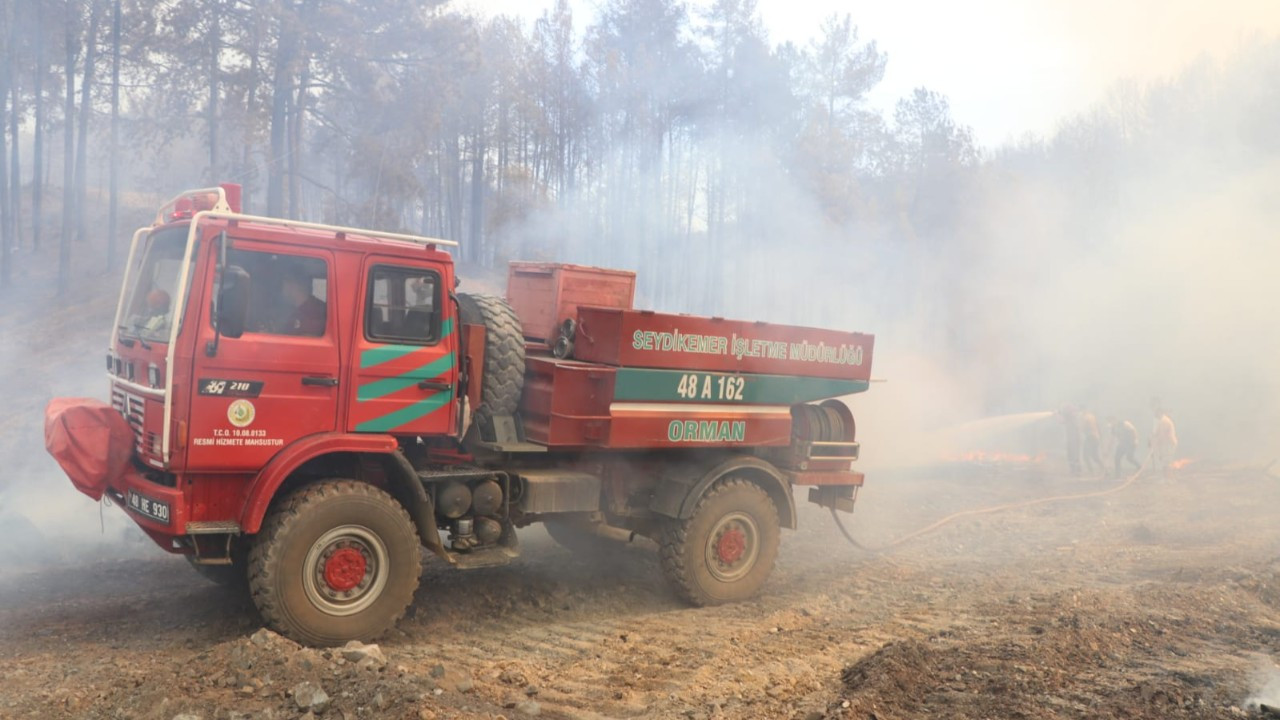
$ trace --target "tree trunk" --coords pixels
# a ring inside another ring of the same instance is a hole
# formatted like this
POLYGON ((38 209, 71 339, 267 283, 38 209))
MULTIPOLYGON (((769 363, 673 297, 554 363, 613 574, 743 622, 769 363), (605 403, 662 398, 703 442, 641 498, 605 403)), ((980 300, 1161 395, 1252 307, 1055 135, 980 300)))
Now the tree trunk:
POLYGON ((115 263, 116 247, 118 243, 118 183, 119 149, 119 112, 121 25, 122 15, 121 0, 115 0, 113 6, 112 33, 112 75, 109 172, 109 214, 107 236, 107 271, 112 273, 115 263))
MULTIPOLYGON (((245 93, 244 116, 246 120, 257 116, 256 108, 260 74, 261 53, 260 30, 258 24, 254 24, 251 33, 249 83, 245 93)), ((254 143, 249 141, 250 132, 247 128, 242 128, 242 168, 239 178, 243 185, 242 198, 242 206, 247 208, 247 200, 254 194, 257 175, 257 167, 253 159, 254 143)))
MULTIPOLYGON (((12 75, 11 70, 13 63, 14 47, 10 41, 5 48, 4 58, 7 69, 0 74, 0 286, 7 286, 10 281, 9 251, 10 245, 10 228, 12 224, 11 199, 8 186, 8 176, 5 170, 7 143, 6 131, 7 109, 6 100, 9 95, 9 82, 12 75)), ((5 7, 3 18, 13 26, 12 7, 5 7)), ((17 134, 14 138, 15 152, 17 143, 17 134)), ((13 111, 16 116, 16 102, 13 111)), ((11 31, 8 37, 13 38, 11 31)))
POLYGON ((218 114, 221 44, 219 14, 221 10, 219 3, 215 2, 209 15, 211 24, 209 35, 210 49, 208 76, 208 103, 207 122, 209 153, 208 183, 211 187, 220 180, 218 139, 219 131, 218 114))
POLYGON ((42 213, 44 146, 44 101, 43 84, 45 69, 44 2, 36 2, 36 27, 35 31, 36 57, 35 80, 33 93, 34 107, 33 150, 32 164, 33 168, 32 185, 32 248, 39 249, 43 222, 42 213))
POLYGON ((301 154, 306 94, 310 78, 309 62, 303 64, 296 95, 292 96, 289 127, 289 199, 290 217, 302 218, 300 183, 301 171, 301 154))
POLYGON ((92 101, 91 92, 96 61, 97 35, 101 18, 100 5, 95 2, 92 9, 89 29, 86 38, 86 49, 83 79, 80 91, 80 108, 76 159, 75 180, 77 199, 75 204, 77 237, 78 242, 85 243, 87 239, 87 147, 89 119, 92 111, 92 101))
POLYGON ((286 97, 285 114, 285 135, 284 142, 285 146, 283 178, 283 214, 288 217, 296 217, 296 196, 294 192, 294 174, 296 170, 294 151, 293 120, 296 100, 292 92, 288 92, 286 97))
POLYGON ((11 226, 10 242, 6 247, 11 252, 22 245, 21 185, 20 160, 19 92, 16 59, 17 35, 16 28, 10 33, 11 47, 15 56, 9 62, 11 103, 10 118, 10 134, 13 140, 10 157, 10 190, 12 199, 10 204, 11 226))
MULTIPOLYGON (((445 179, 445 229, 445 240, 462 241, 462 144, 456 132, 451 132, 445 146, 447 154, 444 167, 448 175, 445 179)), ((474 247, 462 245, 462 256, 473 263, 476 259, 474 247)))
POLYGON ((290 6, 284 10, 289 16, 279 17, 280 30, 274 67, 272 108, 270 120, 270 146, 268 164, 267 215, 280 217, 284 210, 284 177, 287 157, 287 125, 293 67, 298 43, 298 38, 290 6))
POLYGON ((65 301, 69 290, 70 276, 70 241, 73 230, 75 196, 73 179, 74 169, 75 66, 78 49, 75 29, 70 16, 71 5, 68 1, 68 16, 65 21, 64 35, 65 53, 64 75, 65 79, 65 91, 63 121, 63 190, 62 229, 59 245, 58 293, 60 298, 65 301))
POLYGON ((484 171, 484 159, 485 147, 482 135, 478 133, 474 139, 472 149, 473 153, 471 179, 471 202, 468 241, 473 247, 480 259, 481 264, 488 266, 492 264, 491 260, 484 251, 483 243, 481 237, 483 204, 485 184, 484 171))
MULTIPOLYGON (((9 20, 8 46, 9 54, 7 65, 10 100, 9 130, 12 142, 9 171, 9 234, 7 242, 0 243, 0 250, 6 257, 3 268, 3 280, 8 282, 10 271, 9 255, 21 245, 22 224, 21 217, 20 132, 19 134, 20 105, 19 80, 17 67, 18 55, 18 10, 14 3, 9 20)), ((0 172, 4 172, 4 165, 0 162, 0 172)))

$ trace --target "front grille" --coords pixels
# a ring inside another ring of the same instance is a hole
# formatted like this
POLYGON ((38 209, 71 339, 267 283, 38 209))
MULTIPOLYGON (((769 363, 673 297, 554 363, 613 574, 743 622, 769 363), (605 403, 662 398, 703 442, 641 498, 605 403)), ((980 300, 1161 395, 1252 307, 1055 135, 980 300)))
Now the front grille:
POLYGON ((135 437, 135 449, 141 454, 146 454, 150 448, 144 444, 144 438, 145 400, 141 396, 130 393, 118 387, 114 387, 112 391, 112 406, 125 417, 132 429, 135 437))

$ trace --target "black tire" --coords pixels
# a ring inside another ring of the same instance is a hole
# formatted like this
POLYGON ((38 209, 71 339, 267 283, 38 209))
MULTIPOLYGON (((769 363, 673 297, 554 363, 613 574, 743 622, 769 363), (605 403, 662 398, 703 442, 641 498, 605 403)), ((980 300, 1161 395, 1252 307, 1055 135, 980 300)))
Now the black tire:
POLYGON ((387 493, 369 484, 347 480, 330 479, 304 486, 283 499, 267 518, 249 555, 248 574, 251 597, 268 626, 295 641, 313 646, 333 646, 352 640, 370 641, 394 626, 409 605, 418 584, 421 566, 421 550, 416 530, 405 510, 387 493))
POLYGON ((776 559, 780 536, 780 526, 776 507, 766 492, 757 485, 743 478, 729 477, 715 484, 701 497, 689 519, 669 521, 660 538, 660 559, 664 574, 678 595, 695 606, 713 605, 744 600, 754 596, 767 580, 776 559))
POLYGON ((463 323, 484 325, 485 329, 485 347, 479 406, 471 410, 485 440, 492 440, 492 417, 514 415, 518 407, 524 383, 525 363, 525 346, 520 321, 513 309, 502 297, 458 293, 459 315, 463 323))

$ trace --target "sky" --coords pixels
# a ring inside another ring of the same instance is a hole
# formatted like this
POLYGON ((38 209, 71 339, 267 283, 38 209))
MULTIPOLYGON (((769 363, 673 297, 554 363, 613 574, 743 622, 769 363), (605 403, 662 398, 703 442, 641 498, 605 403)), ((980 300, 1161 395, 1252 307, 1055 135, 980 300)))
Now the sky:
MULTIPOLYGON (((1222 58, 1253 39, 1280 35, 1280 0, 921 0, 858 3, 824 0, 758 0, 758 11, 772 41, 805 44, 815 34, 823 18, 835 13, 851 14, 863 40, 874 40, 890 59, 884 80, 871 97, 873 105, 887 110, 915 87, 924 86, 949 96, 955 119, 972 127, 979 142, 988 148, 1031 134, 1050 136, 1061 121, 1090 108, 1120 81, 1147 83, 1170 77, 1201 58, 1222 58)), ((532 20, 553 4, 553 0, 467 0, 462 2, 486 14, 510 14, 532 20)), ((582 28, 604 0, 573 0, 576 23, 582 28)), ((691 0, 694 10, 708 0, 691 0)))

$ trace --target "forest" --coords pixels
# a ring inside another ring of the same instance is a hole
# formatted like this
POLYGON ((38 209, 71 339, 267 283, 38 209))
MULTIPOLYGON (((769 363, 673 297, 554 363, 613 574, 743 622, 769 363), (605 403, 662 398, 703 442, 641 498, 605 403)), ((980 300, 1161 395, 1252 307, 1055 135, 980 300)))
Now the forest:
MULTIPOLYGON (((1159 81, 1140 83, 1119 78, 1110 93, 1043 136, 982 148, 942 94, 921 86, 885 111, 867 101, 893 58, 858 30, 856 15, 832 14, 804 44, 772 42, 752 0, 606 0, 587 18, 561 0, 535 20, 482 16, 440 0, 0 0, 0 249, 0 294, 23 275, 56 271, 63 296, 85 275, 119 270, 131 231, 161 199, 188 187, 232 180, 244 185, 249 212, 416 233, 460 241, 459 261, 478 272, 500 272, 510 258, 564 260, 637 270, 641 303, 661 309, 843 325, 879 332, 901 348, 945 354, 950 370, 975 372, 986 410, 1114 391, 1097 377, 1118 370, 1105 349, 1139 345, 1124 373, 1140 373, 1157 358, 1185 352, 1184 324, 1160 299, 1176 296, 1209 327, 1240 316, 1209 283, 1182 284, 1177 271, 1196 268, 1200 242, 1238 243, 1219 254, 1248 275, 1274 258, 1256 236, 1277 214, 1262 198, 1277 178, 1280 42, 1247 38, 1229 59, 1204 58, 1159 81), (1136 314, 1132 327, 1109 322, 1117 312, 1136 314), (1245 233, 1222 226, 1226 218, 1250 225, 1245 233)), ((1228 294, 1266 279, 1230 277, 1228 294)), ((1152 386, 1179 382, 1158 374, 1152 386)))

